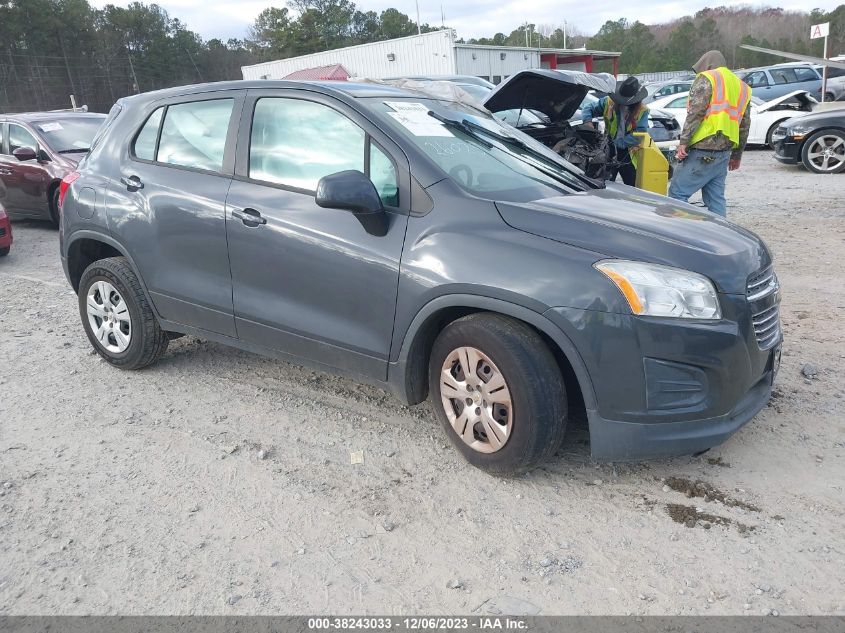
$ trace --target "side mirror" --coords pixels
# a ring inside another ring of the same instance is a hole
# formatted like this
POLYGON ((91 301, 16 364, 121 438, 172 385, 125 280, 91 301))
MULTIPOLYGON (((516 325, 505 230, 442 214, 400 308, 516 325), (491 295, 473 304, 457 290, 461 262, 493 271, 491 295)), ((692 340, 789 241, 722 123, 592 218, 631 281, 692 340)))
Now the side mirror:
POLYGON ((12 153, 15 158, 20 161, 27 161, 35 159, 37 156, 36 152, 33 148, 27 147, 21 147, 14 150, 12 153))
POLYGON ((347 170, 325 176, 318 181, 315 198, 317 205, 324 208, 333 208, 349 210, 354 214, 368 233, 375 236, 384 236, 387 232, 389 220, 375 186, 362 172, 355 170, 347 170))

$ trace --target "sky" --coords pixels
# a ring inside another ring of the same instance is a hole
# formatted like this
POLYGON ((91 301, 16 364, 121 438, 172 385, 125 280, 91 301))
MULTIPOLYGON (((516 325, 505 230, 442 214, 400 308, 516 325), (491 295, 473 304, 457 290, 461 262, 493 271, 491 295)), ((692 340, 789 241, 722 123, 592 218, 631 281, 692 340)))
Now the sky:
MULTIPOLYGON (((693 13, 715 3, 699 0, 680 1, 664 0, 629 0, 622 2, 607 0, 595 0, 589 3, 569 0, 449 0, 437 0, 419 0, 420 20, 433 25, 441 24, 441 5, 446 19, 446 24, 456 29, 458 37, 466 38, 491 36, 497 32, 508 34, 524 21, 540 25, 560 26, 565 21, 587 35, 593 35, 605 21, 622 17, 650 24, 665 22, 693 13), (593 11, 587 12, 584 6, 589 6, 593 11)), ((269 6, 285 6, 285 0, 160 0, 156 0, 157 4, 206 39, 244 38, 249 27, 260 12, 269 6)), ((373 10, 379 12, 389 7, 394 7, 415 19, 416 9, 414 0, 355 0, 358 10, 373 10)), ((804 0, 787 0, 773 5, 789 10, 808 10, 811 5, 804 0)), ((839 5, 843 0, 813 0, 812 6, 829 11, 839 5)), ((100 7, 110 4, 126 6, 131 0, 91 0, 91 4, 100 7)), ((755 5, 746 1, 736 1, 718 1, 718 5, 755 5)))

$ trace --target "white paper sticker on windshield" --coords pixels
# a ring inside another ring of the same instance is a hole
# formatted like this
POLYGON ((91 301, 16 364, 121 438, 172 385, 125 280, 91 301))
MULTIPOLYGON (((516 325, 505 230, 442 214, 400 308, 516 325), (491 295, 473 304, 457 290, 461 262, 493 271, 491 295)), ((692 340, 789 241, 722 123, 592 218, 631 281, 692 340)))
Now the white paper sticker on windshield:
POLYGON ((427 113, 430 109, 423 104, 418 102, 400 102, 384 101, 385 105, 397 112, 416 112, 427 113))
POLYGON ((57 131, 63 129, 63 126, 58 122, 49 122, 51 123, 46 123, 39 126, 42 132, 50 132, 57 131))
POLYGON ((390 116, 415 136, 446 137, 451 137, 453 136, 447 128, 438 121, 428 115, 427 109, 425 112, 416 111, 404 112, 388 112, 390 116))

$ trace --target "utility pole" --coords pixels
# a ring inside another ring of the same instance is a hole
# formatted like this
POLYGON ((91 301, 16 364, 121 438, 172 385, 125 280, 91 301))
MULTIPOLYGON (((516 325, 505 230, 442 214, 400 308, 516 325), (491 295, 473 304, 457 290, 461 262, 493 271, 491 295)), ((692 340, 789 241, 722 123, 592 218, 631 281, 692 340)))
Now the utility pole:
POLYGON ((418 30, 418 35, 421 34, 421 25, 420 18, 419 5, 419 1, 417 0, 416 1, 417 24, 418 30))
POLYGON ((567 37, 567 24, 566 20, 564 20, 563 27, 563 48, 566 49, 567 47, 566 41, 567 37))

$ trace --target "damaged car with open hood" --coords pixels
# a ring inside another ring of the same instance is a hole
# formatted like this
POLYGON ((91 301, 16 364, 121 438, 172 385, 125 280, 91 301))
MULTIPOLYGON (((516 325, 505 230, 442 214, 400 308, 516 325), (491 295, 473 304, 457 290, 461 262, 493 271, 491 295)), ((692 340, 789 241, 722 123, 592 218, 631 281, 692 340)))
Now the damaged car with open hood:
MULTIPOLYGON (((501 119, 549 147, 594 177, 604 178, 609 171, 609 140, 601 130, 581 123, 581 109, 601 96, 614 93, 617 86, 616 78, 607 73, 589 73, 567 70, 533 69, 517 72, 497 87, 484 101, 485 107, 501 119)), ((671 113, 649 107, 648 118, 648 133, 669 162, 680 139, 681 128, 671 113)))
MULTIPOLYGON (((61 186, 61 255, 67 279, 78 296, 81 328, 94 350, 116 369, 140 369, 163 357, 169 341, 182 333, 351 376, 383 387, 407 405, 430 401, 450 440, 471 464, 497 474, 521 473, 551 458, 561 445, 569 419, 586 417, 595 458, 625 460, 701 452, 726 440, 767 405, 780 359, 779 285, 769 250, 757 235, 706 211, 656 194, 593 179, 544 144, 473 105, 390 86, 347 82, 261 81, 224 82, 169 89, 120 99, 89 153, 61 186)), ((428 441, 431 429, 421 422, 400 432, 409 445, 428 441)), ((567 110, 584 97, 575 95, 560 112, 562 126, 567 110)), ((541 107, 539 98, 520 107, 541 107)), ((129 375, 108 381, 131 382, 129 375)))

